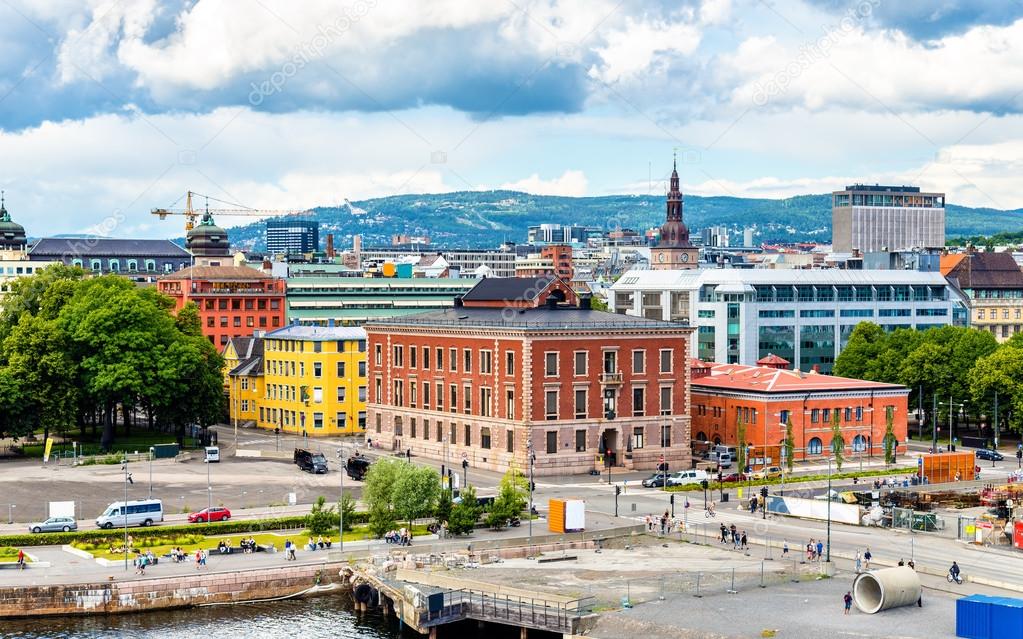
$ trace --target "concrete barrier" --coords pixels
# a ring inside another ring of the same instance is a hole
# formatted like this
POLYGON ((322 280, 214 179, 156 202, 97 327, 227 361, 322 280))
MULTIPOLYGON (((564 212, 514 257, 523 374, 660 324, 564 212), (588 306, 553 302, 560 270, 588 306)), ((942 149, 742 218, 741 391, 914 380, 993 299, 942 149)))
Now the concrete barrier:
POLYGON ((239 449, 235 451, 235 457, 246 458, 258 458, 275 460, 292 461, 295 453, 287 451, 269 451, 254 449, 239 449))

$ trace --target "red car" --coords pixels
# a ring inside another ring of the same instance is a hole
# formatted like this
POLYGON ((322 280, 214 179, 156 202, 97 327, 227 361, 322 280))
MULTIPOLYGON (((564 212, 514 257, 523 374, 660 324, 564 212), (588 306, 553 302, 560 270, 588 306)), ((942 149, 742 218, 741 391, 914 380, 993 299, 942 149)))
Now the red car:
POLYGON ((746 481, 747 478, 745 474, 741 473, 731 473, 729 474, 723 475, 722 480, 724 482, 741 482, 746 481))
POLYGON ((231 515, 230 511, 226 508, 222 507, 211 507, 188 515, 188 519, 189 523, 201 523, 222 521, 226 521, 230 519, 231 515))

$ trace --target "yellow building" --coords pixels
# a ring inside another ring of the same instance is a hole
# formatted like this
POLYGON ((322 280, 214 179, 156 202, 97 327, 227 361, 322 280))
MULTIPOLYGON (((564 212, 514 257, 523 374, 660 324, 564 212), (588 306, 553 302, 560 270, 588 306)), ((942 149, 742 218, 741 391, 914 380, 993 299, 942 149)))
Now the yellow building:
POLYGON ((258 408, 264 396, 263 369, 264 339, 261 335, 251 337, 240 337, 231 339, 225 347, 223 354, 225 361, 225 388, 229 395, 229 401, 231 424, 237 427, 257 424, 258 408))
MULTIPOLYGON (((362 329, 353 327, 292 325, 269 333, 263 338, 262 377, 262 395, 257 405, 256 425, 268 429, 281 428, 283 432, 315 436, 364 433, 366 424, 366 332, 362 329)), ((246 377, 239 376, 237 393, 240 399, 245 397, 241 384, 246 377)))

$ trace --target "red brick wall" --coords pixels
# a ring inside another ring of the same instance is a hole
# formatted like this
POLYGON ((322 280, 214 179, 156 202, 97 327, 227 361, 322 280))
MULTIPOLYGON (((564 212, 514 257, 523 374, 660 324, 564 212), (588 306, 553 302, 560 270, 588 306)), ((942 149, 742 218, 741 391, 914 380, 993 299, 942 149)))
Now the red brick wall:
POLYGON ((785 426, 778 417, 782 411, 789 411, 793 425, 796 459, 814 458, 806 453, 806 448, 814 437, 821 439, 824 454, 831 450, 831 422, 823 417, 823 408, 842 410, 841 424, 846 446, 846 458, 852 455, 853 438, 857 435, 868 437, 874 455, 883 455, 883 438, 886 431, 886 406, 894 406, 894 431, 898 440, 903 444, 897 449, 904 452, 907 433, 908 395, 870 397, 869 393, 852 397, 829 397, 815 394, 805 401, 801 398, 785 399, 752 399, 717 395, 696 385, 692 390, 692 437, 695 442, 702 434, 712 441, 717 438, 729 445, 736 445, 737 408, 757 409, 757 419, 746 423, 746 437, 752 446, 764 446, 765 426, 768 446, 780 445, 785 436, 785 426), (852 408, 851 420, 844 419, 846 407, 852 408), (862 420, 856 420, 856 407, 862 407, 862 420), (818 421, 813 424, 811 412, 818 409, 818 421), (713 414, 715 406, 722 410, 720 417, 713 414))

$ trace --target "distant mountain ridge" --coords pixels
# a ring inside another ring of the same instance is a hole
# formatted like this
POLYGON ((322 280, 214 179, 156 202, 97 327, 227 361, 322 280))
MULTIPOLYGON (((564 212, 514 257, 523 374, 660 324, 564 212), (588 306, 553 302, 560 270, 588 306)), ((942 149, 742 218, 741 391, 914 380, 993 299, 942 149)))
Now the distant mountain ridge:
MULTIPOLYGON (((338 250, 351 246, 353 235, 362 234, 364 246, 389 245, 392 234, 429 235, 432 246, 447 248, 493 247, 504 241, 525 243, 528 226, 546 223, 574 224, 605 229, 628 228, 641 232, 663 222, 666 202, 663 195, 617 195, 593 197, 571 197, 536 195, 516 191, 498 190, 490 191, 464 191, 438 194, 398 195, 312 209, 303 219, 313 219, 321 223, 321 245, 327 233, 333 233, 338 250)), ((755 242, 831 241, 831 194, 819 194, 777 199, 685 195, 684 219, 694 233, 707 226, 756 227, 755 242)), ((984 235, 1023 228, 1023 209, 1005 210, 947 205, 947 237, 984 235)), ((264 221, 229 229, 233 245, 259 250, 265 248, 264 221)))

